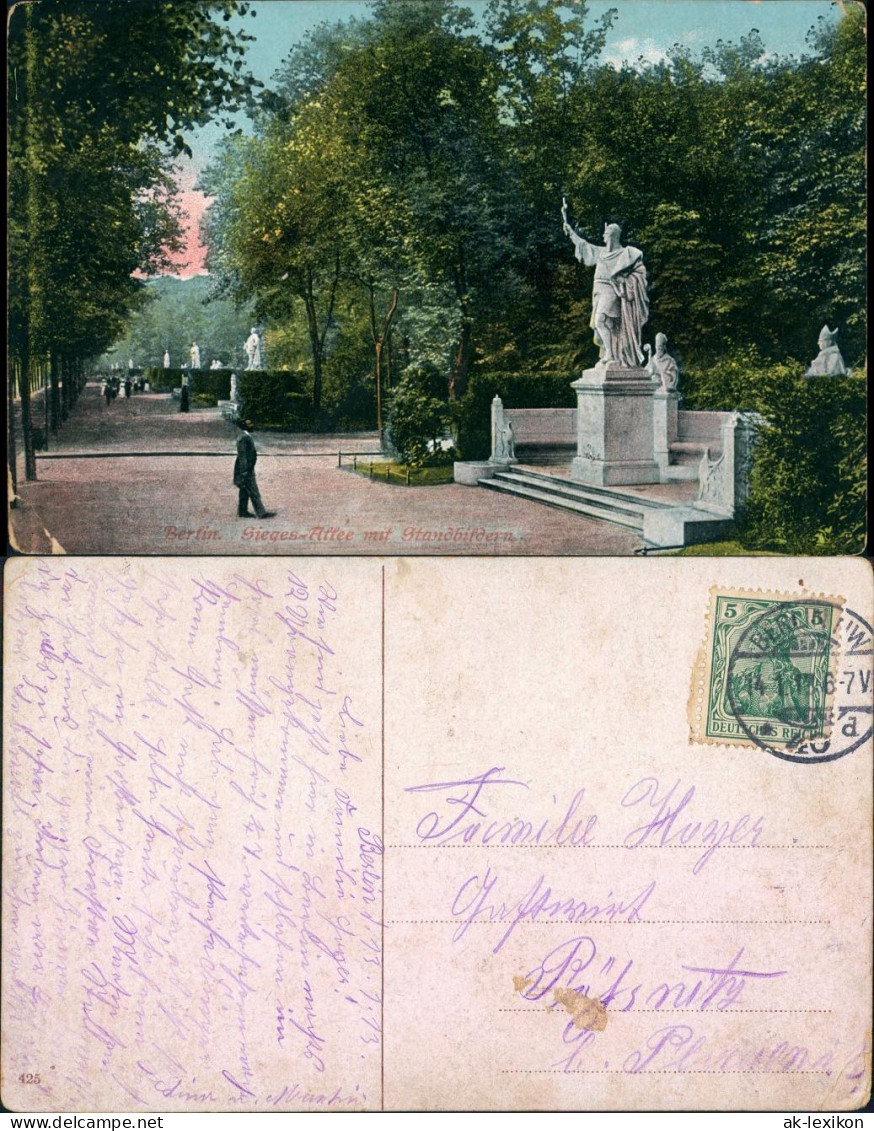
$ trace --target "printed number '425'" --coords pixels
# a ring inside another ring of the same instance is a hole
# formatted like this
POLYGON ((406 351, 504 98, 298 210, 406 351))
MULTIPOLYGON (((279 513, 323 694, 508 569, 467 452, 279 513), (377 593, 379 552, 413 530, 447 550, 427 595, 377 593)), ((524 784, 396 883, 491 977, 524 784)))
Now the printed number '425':
POLYGON ((19 1082, 23 1084, 33 1084, 40 1085, 40 1075, 37 1073, 21 1073, 18 1078, 19 1082))

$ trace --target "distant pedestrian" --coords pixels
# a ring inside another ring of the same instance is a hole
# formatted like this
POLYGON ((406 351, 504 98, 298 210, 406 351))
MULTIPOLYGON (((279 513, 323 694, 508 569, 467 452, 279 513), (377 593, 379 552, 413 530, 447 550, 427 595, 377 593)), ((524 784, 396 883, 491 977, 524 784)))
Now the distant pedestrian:
POLYGON ((249 431, 252 426, 252 421, 236 419, 236 423, 240 431, 237 441, 237 454, 234 467, 233 482, 239 492, 237 517, 256 517, 263 519, 272 518, 276 512, 268 511, 264 508, 255 476, 255 466, 257 459, 257 452, 254 441, 249 431), (254 514, 247 509, 250 498, 255 509, 254 514))
POLYGON ((111 402, 112 396, 110 383, 104 378, 101 382, 100 395, 105 398, 107 408, 111 402))
POLYGON ((187 384, 183 384, 180 393, 180 412, 189 413, 189 389, 187 384))
POLYGON ((132 394, 132 381, 129 375, 125 380, 124 384, 125 388, 125 397, 130 398, 132 394))

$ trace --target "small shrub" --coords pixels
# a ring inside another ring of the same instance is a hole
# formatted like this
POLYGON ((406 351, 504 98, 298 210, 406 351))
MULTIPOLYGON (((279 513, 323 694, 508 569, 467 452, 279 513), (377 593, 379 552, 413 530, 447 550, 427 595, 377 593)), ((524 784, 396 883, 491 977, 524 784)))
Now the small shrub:
POLYGON ((433 466, 446 461, 447 455, 440 449, 440 441, 452 421, 452 415, 447 404, 433 394, 429 373, 417 368, 407 370, 391 395, 388 416, 386 441, 389 447, 397 453, 398 457, 412 468, 433 466))

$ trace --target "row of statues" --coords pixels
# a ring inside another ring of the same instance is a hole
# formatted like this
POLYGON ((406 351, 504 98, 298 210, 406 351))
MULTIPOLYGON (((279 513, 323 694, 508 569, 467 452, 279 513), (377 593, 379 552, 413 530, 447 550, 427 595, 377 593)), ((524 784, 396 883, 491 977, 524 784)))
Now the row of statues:
MULTIPOLYGON (((259 370, 265 368, 263 338, 256 327, 252 327, 250 335, 243 346, 247 357, 247 370, 259 370)), ((198 343, 194 342, 189 350, 190 368, 195 369, 201 369, 201 352, 198 343)), ((163 360, 163 367, 168 370, 171 366, 171 362, 169 350, 165 350, 163 360)), ((217 359, 213 359, 209 369, 217 369, 226 368, 225 363, 217 359)), ((133 367, 132 361, 129 366, 133 367)))

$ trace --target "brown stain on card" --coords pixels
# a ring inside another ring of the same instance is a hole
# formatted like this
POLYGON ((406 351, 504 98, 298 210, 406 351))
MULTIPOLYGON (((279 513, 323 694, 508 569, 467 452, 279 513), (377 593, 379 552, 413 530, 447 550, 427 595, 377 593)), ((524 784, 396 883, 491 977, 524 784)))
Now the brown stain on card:
POLYGON ((572 1015, 575 1026, 580 1030, 603 1031, 607 1026, 607 1010, 601 1001, 587 996, 572 989, 557 989, 553 991, 556 1003, 562 1005, 572 1015))
MULTIPOLYGON (((591 998, 573 989, 561 988, 553 991, 554 1004, 561 1005, 570 1013, 577 1028, 582 1030, 603 1031, 607 1024, 607 1009, 599 999, 591 998)), ((516 993, 521 993, 534 984, 531 979, 520 976, 513 976, 513 985, 516 993)), ((554 1005, 549 1005, 547 1009, 552 1009, 554 1005)))

